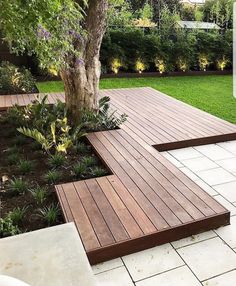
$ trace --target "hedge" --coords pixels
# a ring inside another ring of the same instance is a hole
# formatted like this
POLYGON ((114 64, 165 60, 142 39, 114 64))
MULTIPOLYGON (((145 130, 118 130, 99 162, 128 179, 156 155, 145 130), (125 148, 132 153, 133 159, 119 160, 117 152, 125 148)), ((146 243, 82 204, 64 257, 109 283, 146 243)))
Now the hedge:
POLYGON ((101 56, 102 67, 103 73, 123 71, 154 71, 158 70, 161 72, 175 71, 180 70, 184 71, 191 70, 210 70, 231 68, 232 62, 232 31, 213 31, 209 32, 201 31, 191 31, 183 29, 176 29, 170 32, 168 31, 145 31, 141 29, 110 29, 106 34, 102 43, 101 56))

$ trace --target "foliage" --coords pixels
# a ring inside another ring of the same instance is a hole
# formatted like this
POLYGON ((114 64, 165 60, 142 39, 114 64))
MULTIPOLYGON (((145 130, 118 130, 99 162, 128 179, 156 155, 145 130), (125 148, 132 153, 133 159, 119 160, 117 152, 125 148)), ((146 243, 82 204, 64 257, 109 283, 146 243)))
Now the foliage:
POLYGON ((85 143, 81 142, 78 142, 75 146, 76 153, 77 152, 80 154, 88 152, 88 149, 85 143))
POLYGON ((231 29, 233 26, 233 6, 234 0, 210 0, 206 1, 202 9, 203 13, 203 18, 204 20, 210 22, 208 21, 214 22, 224 29, 231 29))
POLYGON ((21 208, 19 207, 14 208, 11 212, 8 213, 8 217, 10 218, 14 225, 18 225, 23 219, 28 209, 28 207, 26 206, 21 208))
POLYGON ((52 154, 48 161, 50 166, 54 168, 56 168, 60 167, 65 163, 66 159, 64 155, 60 153, 55 153, 53 156, 52 154))
POLYGON ((8 155, 7 158, 7 162, 9 165, 13 165, 18 163, 20 159, 20 157, 19 153, 12 153, 8 155))
POLYGON ((38 205, 42 205, 46 200, 48 195, 48 191, 46 187, 36 186, 35 188, 31 189, 30 190, 31 193, 35 200, 38 205))
POLYGON ((18 168, 21 174, 26 175, 24 174, 30 173, 33 169, 34 165, 32 161, 26 160, 20 160, 18 164, 18 168))
POLYGON ((118 73, 120 68, 122 67, 122 62, 117 58, 115 58, 111 60, 111 70, 116 74, 118 73))
POLYGON ((82 163, 89 167, 90 167, 96 164, 97 161, 95 157, 93 156, 84 156, 81 161, 82 163))
POLYGON ((140 58, 136 60, 135 66, 135 70, 140 73, 142 73, 147 67, 147 66, 142 59, 141 60, 140 58))
POLYGON ((28 183, 21 178, 18 178, 14 177, 14 178, 10 180, 7 186, 7 190, 17 195, 26 193, 28 191, 29 187, 28 183))
POLYGON ((107 175, 107 171, 103 168, 97 166, 91 169, 93 170, 91 172, 94 177, 100 177, 106 175, 107 175))
POLYGON ((200 54, 199 57, 199 64, 200 70, 205 71, 206 71, 207 67, 209 64, 209 60, 206 54, 200 54))
POLYGON ((50 170, 52 171, 48 171, 44 176, 44 179, 47 183, 54 184, 58 182, 62 177, 62 176, 61 172, 60 172, 56 170, 50 170))
POLYGON ((183 65, 185 66, 185 70, 196 70, 200 69, 198 59, 200 54, 206 54, 211 64, 208 68, 211 69, 216 69, 217 63, 219 59, 224 57, 228 59, 227 63, 227 67, 231 67, 232 59, 232 33, 228 31, 221 33, 218 31, 204 32, 206 31, 195 30, 191 31, 183 29, 172 29, 174 28, 157 31, 153 31, 145 33, 139 29, 127 30, 110 29, 104 39, 101 51, 101 61, 103 66, 108 66, 107 70, 109 71, 110 62, 114 57, 120 59, 121 66, 120 70, 134 71, 137 59, 140 59, 147 67, 147 71, 154 71, 159 68, 160 63, 157 62, 156 59, 161 60, 161 64, 164 64, 166 73, 174 70, 184 70, 183 65))
MULTIPOLYGON (((42 67, 51 68, 58 70, 66 66, 66 58, 69 54, 75 57, 79 57, 79 55, 75 44, 82 40, 82 36, 85 36, 82 29, 81 24, 84 12, 76 1, 70 0, 59 0, 55 1, 39 0, 31 1, 30 4, 26 1, 21 1, 9 0, 9 1, 0 1, 0 26, 3 37, 9 44, 13 52, 18 53, 22 53, 26 51, 30 54, 35 54, 39 60, 42 67)), ((87 2, 82 0, 82 6, 87 2)))
POLYGON ((39 215, 47 222, 49 226, 54 225, 57 221, 58 217, 60 213, 60 209, 58 205, 52 204, 51 205, 40 209, 39 211, 39 215))
POLYGON ((14 226, 12 219, 8 216, 4 218, 0 218, 0 238, 2 238, 15 235, 20 233, 20 232, 19 228, 15 225, 14 226))
POLYGON ((80 178, 84 177, 85 174, 87 170, 87 166, 83 163, 80 162, 76 163, 73 167, 73 173, 76 178, 80 178))
POLYGON ((117 112, 115 111, 110 111, 110 98, 108 97, 104 97, 99 100, 99 112, 97 113, 94 112, 89 110, 84 110, 83 112, 81 122, 82 120, 82 125, 88 130, 96 131, 101 130, 107 130, 114 129, 118 127, 125 122, 127 118, 127 114, 123 114, 119 117, 116 117, 115 113, 117 112))
POLYGON ((29 70, 26 69, 22 67, 21 68, 17 67, 9 62, 8 62, 3 61, 0 65, 0 94, 17 94, 32 93, 37 92, 36 83, 34 79, 29 70))
POLYGON ((72 141, 69 135, 69 132, 70 128, 67 124, 67 117, 62 120, 58 119, 50 124, 51 132, 48 134, 43 134, 39 131, 36 129, 32 129, 24 127, 18 128, 17 130, 24 135, 33 139, 40 144, 45 151, 49 154, 51 154, 52 150, 56 150, 56 152, 58 152, 67 153, 68 149, 72 146, 72 141))

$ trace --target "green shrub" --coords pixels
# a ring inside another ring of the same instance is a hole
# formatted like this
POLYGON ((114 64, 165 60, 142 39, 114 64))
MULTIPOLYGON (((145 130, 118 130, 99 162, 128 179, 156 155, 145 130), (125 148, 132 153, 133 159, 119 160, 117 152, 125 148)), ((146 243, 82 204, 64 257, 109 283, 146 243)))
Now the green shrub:
POLYGON ((18 166, 18 170, 19 168, 20 173, 24 175, 31 172, 33 170, 34 166, 33 162, 28 160, 20 160, 18 166))
POLYGON ((54 184, 58 182, 62 177, 62 176, 61 172, 60 172, 56 170, 52 170, 50 171, 49 171, 44 175, 44 179, 47 183, 54 184))
POLYGON ((78 142, 75 146, 76 152, 80 154, 88 152, 88 149, 85 143, 81 142, 78 142))
POLYGON ((96 157, 92 156, 84 156, 81 161, 84 165, 90 167, 96 164, 97 162, 96 157))
POLYGON ((59 153, 54 154, 56 155, 51 155, 51 156, 48 161, 50 166, 53 168, 57 168, 62 166, 65 162, 66 160, 65 156, 59 153))
POLYGON ((99 177, 107 175, 107 172, 104 168, 96 166, 97 167, 94 167, 91 171, 92 175, 95 177, 99 177))
POLYGON ((52 204, 51 205, 40 209, 39 212, 40 216, 46 221, 49 226, 54 225, 57 221, 58 217, 60 213, 60 209, 58 205, 52 204))
POLYGON ((72 171, 74 175, 76 178, 80 178, 84 176, 87 170, 87 166, 83 163, 79 162, 77 163, 73 166, 73 170, 72 171))
POLYGON ((18 226, 14 225, 13 222, 10 217, 7 216, 6 218, 0 218, 0 238, 2 238, 15 235, 20 233, 18 226))
POLYGON ((15 94, 32 93, 37 92, 37 87, 36 89, 35 81, 29 70, 22 68, 17 67, 14 65, 8 62, 2 62, 0 66, 0 94, 15 94))
POLYGON ((19 207, 14 208, 11 212, 8 213, 8 216, 12 221, 14 225, 18 225, 23 219, 27 211, 28 207, 26 206, 21 208, 19 207))
POLYGON ((46 187, 37 186, 29 191, 31 192, 31 193, 33 197, 38 205, 42 205, 46 200, 48 195, 48 191, 46 187))
POLYGON ((11 153, 13 154, 9 154, 6 158, 8 164, 13 165, 18 163, 20 159, 20 155, 17 153, 11 153))
POLYGON ((26 137, 21 135, 17 135, 14 141, 14 143, 18 146, 22 146, 26 144, 27 142, 27 138, 26 137))
POLYGON ((25 194, 29 188, 29 187, 28 183, 21 178, 14 178, 10 180, 7 186, 7 190, 17 195, 21 194, 25 194))

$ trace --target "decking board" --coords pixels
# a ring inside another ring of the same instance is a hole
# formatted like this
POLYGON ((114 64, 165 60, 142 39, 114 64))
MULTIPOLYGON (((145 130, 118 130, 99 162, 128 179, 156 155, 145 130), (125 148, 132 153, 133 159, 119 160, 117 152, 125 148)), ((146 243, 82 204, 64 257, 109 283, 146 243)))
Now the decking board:
MULTIPOLYGON (((204 231, 216 228, 230 223, 230 213, 218 202, 208 194, 170 162, 159 152, 173 149, 236 139, 236 126, 163 94, 150 88, 134 88, 130 89, 109 90, 101 91, 101 96, 111 96, 111 106, 120 115, 125 112, 128 116, 128 120, 117 130, 98 132, 88 134, 87 139, 95 151, 110 171, 112 175, 82 181, 55 186, 57 194, 63 213, 66 222, 74 221, 82 240, 89 259, 92 264, 104 261, 192 235, 204 231)), ((37 98, 35 94, 28 95, 0 96, 0 110, 5 110, 16 103, 22 107, 37 98)), ((59 100, 64 101, 64 93, 54 93, 49 95, 47 103, 52 104, 59 100)))

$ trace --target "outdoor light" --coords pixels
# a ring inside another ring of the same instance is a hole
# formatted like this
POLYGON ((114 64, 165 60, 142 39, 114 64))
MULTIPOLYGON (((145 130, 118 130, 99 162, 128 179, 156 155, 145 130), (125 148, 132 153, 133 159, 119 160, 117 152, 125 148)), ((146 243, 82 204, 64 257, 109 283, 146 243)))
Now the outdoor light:
POLYGON ((144 62, 140 59, 139 58, 136 62, 135 67, 136 71, 137 71, 141 74, 146 68, 146 66, 144 62))
POLYGON ((204 72, 206 71, 207 67, 209 64, 210 63, 208 59, 207 55, 204 54, 200 54, 199 57, 199 64, 200 70, 204 71, 204 72))
POLYGON ((228 62, 228 61, 225 57, 224 55, 222 58, 217 60, 217 64, 218 70, 219 68, 222 72, 224 70, 228 62))
POLYGON ((157 69, 158 69, 160 74, 163 74, 164 73, 166 68, 164 60, 157 58, 155 60, 155 65, 157 69))
POLYGON ((111 70, 116 74, 118 74, 119 70, 122 65, 121 61, 117 58, 113 58, 115 59, 112 59, 111 64, 111 70))

